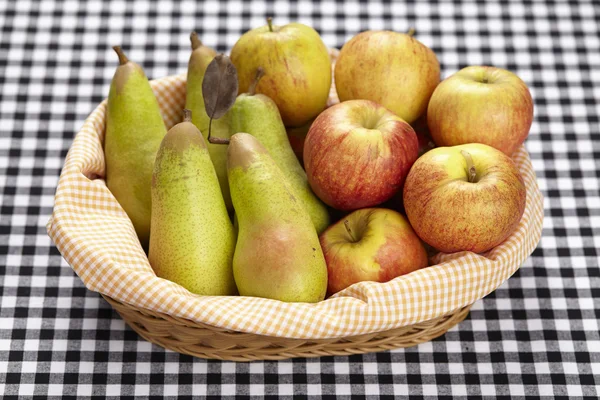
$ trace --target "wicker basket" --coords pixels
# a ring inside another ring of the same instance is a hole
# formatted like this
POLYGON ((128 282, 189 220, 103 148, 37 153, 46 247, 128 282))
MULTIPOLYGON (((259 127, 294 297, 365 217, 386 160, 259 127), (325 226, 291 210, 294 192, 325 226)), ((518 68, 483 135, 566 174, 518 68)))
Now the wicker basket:
POLYGON ((130 327, 145 339, 164 348, 180 353, 202 358, 235 361, 278 360, 299 357, 341 356, 377 352, 398 348, 411 347, 434 339, 444 334, 451 328, 466 318, 471 306, 464 307, 452 314, 409 326, 376 333, 332 339, 299 339, 274 337, 230 331, 161 313, 140 309, 120 302, 103 295, 105 299, 119 314, 130 327))
MULTIPOLYGON (((48 233, 61 253, 90 290, 99 292, 135 331, 150 342, 174 351, 199 357, 234 361, 275 360, 290 358, 358 354, 412 346, 429 341, 443 334, 466 317, 472 304, 494 290, 517 270, 539 241, 543 218, 543 202, 527 152, 522 148, 514 155, 527 185, 528 200, 524 216, 518 229, 504 244, 483 255, 468 253, 435 255, 432 260, 435 265, 382 284, 367 282, 356 284, 314 307, 240 297, 203 298, 191 294, 178 285, 159 279, 154 275, 129 219, 102 180, 105 171, 103 145, 106 102, 95 109, 76 137, 67 157, 56 192, 54 212, 47 226, 48 233)), ((185 98, 185 76, 179 75, 151 81, 168 128, 179 122, 185 98)), ((333 86, 328 106, 338 102, 333 86)), ((332 50, 333 61, 338 52, 332 50)))

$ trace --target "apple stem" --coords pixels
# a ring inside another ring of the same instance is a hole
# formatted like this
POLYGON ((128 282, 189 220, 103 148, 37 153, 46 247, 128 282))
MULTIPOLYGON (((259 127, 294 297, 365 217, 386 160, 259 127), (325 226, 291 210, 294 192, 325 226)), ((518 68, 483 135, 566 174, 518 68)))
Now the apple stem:
POLYGON ((119 60, 120 65, 124 65, 129 61, 127 57, 120 46, 113 46, 113 50, 117 53, 119 60))
POLYGON ((476 178, 477 173, 471 154, 464 150, 461 150, 461 154, 465 159, 467 165, 468 181, 468 182, 473 183, 474 183, 476 178))
POLYGON ((272 19, 272 17, 268 17, 267 20, 268 27, 270 32, 273 32, 272 19))
POLYGON ((191 122, 192 120, 192 111, 188 109, 184 109, 183 112, 183 121, 186 122, 191 122))
POLYGON ((256 74, 254 79, 249 88, 247 93, 252 96, 255 95, 257 86, 260 80, 264 75, 264 70, 262 67, 258 67, 256 71, 256 74))
POLYGON ((345 220, 344 223, 346 229, 352 241, 353 242, 357 242, 357 241, 354 236, 350 227, 349 222, 348 220, 345 220))
POLYGON ((412 35, 413 37, 415 33, 415 29, 414 27, 410 27, 407 33, 407 35, 412 37, 412 35))

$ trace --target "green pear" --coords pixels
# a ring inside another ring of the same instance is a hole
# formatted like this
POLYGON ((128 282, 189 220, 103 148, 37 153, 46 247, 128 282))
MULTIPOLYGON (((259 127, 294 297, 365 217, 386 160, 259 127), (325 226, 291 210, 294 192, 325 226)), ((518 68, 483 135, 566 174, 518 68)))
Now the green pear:
POLYGON ((119 46, 113 47, 119 57, 120 64, 117 68, 111 84, 107 104, 106 129, 104 146, 106 167, 106 185, 119 202, 131 220, 142 245, 146 250, 150 233, 151 195, 151 185, 152 173, 155 157, 161 142, 167 131, 162 118, 157 100, 141 67, 127 58, 119 46))
POLYGON ((232 136, 229 144, 227 164, 230 188, 239 228, 233 263, 235 281, 240 295, 269 298, 289 302, 317 302, 323 300, 326 293, 327 283, 327 268, 317 233, 308 213, 281 170, 265 148, 254 136, 246 133, 237 133, 232 136))
POLYGON ((283 172, 290 184, 295 195, 307 210, 318 233, 323 232, 329 225, 330 220, 327 208, 313 192, 308 182, 306 173, 299 162, 291 146, 277 106, 271 98, 262 94, 255 94, 254 89, 260 77, 260 71, 249 93, 243 93, 238 96, 234 105, 230 111, 230 126, 231 132, 245 132, 255 136, 268 151, 275 162, 283 172))
POLYGON ((152 182, 152 212, 149 260, 157 276, 176 282, 190 291, 202 295, 231 295, 237 293, 232 270, 232 262, 235 246, 235 238, 233 228, 220 189, 218 180, 205 142, 200 132, 191 121, 190 113, 186 109, 184 121, 170 129, 162 142, 156 158, 152 182))
MULTIPOLYGON (((206 112, 204 99, 202 89, 202 84, 207 66, 217 54, 213 49, 203 45, 195 31, 190 36, 191 41, 192 51, 188 64, 187 85, 186 108, 192 110, 192 121, 197 128, 201 131, 205 139, 207 139, 210 119, 206 112)), ((227 179, 226 159, 227 147, 222 145, 207 142, 207 147, 217 175, 224 200, 229 211, 233 209, 229 192, 229 187, 227 179)), ((226 113, 223 117, 213 120, 211 130, 211 136, 222 138, 230 138, 229 123, 229 117, 226 113)))

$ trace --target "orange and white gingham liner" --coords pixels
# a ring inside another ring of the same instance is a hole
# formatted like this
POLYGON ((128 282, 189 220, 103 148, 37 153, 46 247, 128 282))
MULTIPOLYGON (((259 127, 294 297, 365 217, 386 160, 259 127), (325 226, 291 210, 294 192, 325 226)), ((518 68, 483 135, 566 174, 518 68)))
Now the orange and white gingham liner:
MULTIPOLYGON (((58 185, 53 213, 47 227, 48 233, 64 257, 89 289, 137 307, 164 313, 235 331, 290 338, 333 338, 377 332, 409 325, 444 315, 472 303, 490 293, 515 272, 536 246, 541 236, 543 215, 543 201, 529 157, 523 146, 516 152, 514 159, 524 178, 527 189, 526 209, 518 228, 504 243, 483 255, 466 252, 436 255, 432 261, 437 264, 397 278, 387 283, 361 282, 318 304, 286 303, 267 299, 236 296, 200 296, 192 294, 179 285, 156 277, 138 240, 130 220, 103 181, 105 165, 103 149, 106 106, 105 100, 90 115, 77 135, 67 157, 58 185)), ((185 101, 185 74, 151 81, 165 121, 169 128, 180 120, 185 101)))

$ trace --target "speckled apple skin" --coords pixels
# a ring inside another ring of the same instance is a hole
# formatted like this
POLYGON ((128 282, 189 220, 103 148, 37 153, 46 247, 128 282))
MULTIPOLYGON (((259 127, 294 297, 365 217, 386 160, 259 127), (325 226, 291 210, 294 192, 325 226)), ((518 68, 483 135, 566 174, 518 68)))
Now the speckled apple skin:
POLYGON ((366 100, 351 100, 331 107, 321 113, 313 123, 305 140, 304 163, 310 185, 315 193, 328 205, 341 210, 353 210, 377 205, 387 200, 400 190, 411 166, 418 157, 418 140, 412 127, 402 119, 376 103, 366 100))
POLYGON ((440 81, 440 65, 433 51, 410 35, 389 31, 366 31, 356 35, 342 47, 335 65, 335 79, 337 92, 340 100, 366 99, 374 101, 386 107, 406 121, 411 123, 424 113, 432 93, 440 81))
POLYGON ((316 116, 326 107, 332 80, 331 71, 331 62, 328 50, 317 32, 312 28, 299 23, 291 23, 284 26, 274 25, 272 33, 266 25, 244 33, 231 50, 231 60, 237 69, 240 93, 247 92, 255 77, 257 68, 262 67, 266 72, 256 88, 257 93, 262 93, 274 100, 280 111, 285 126, 294 127, 303 125, 316 116))
POLYGON ((426 250, 406 219, 396 211, 382 208, 368 208, 355 211, 333 225, 320 236, 321 245, 323 249, 328 268, 328 295, 334 294, 357 282, 366 281, 386 282, 400 276, 428 266, 428 259, 426 250), (349 234, 345 226, 346 220, 353 236, 349 234))
POLYGON ((460 146, 435 148, 426 153, 415 162, 408 175, 403 194, 404 206, 409 220, 415 231, 421 239, 438 250, 448 253, 463 251, 482 253, 502 243, 516 228, 524 212, 526 200, 526 190, 523 179, 513 161, 503 153, 489 146, 481 144, 469 144, 460 146), (471 156, 477 172, 476 182, 468 182, 467 162, 460 150, 468 152, 471 156))
POLYGON ((436 89, 432 96, 428 107, 427 120, 432 138, 437 146, 452 146, 473 143, 487 144, 510 156, 527 138, 533 119, 533 100, 526 84, 516 75, 509 71, 493 67, 471 66, 463 69, 443 81, 436 89))

